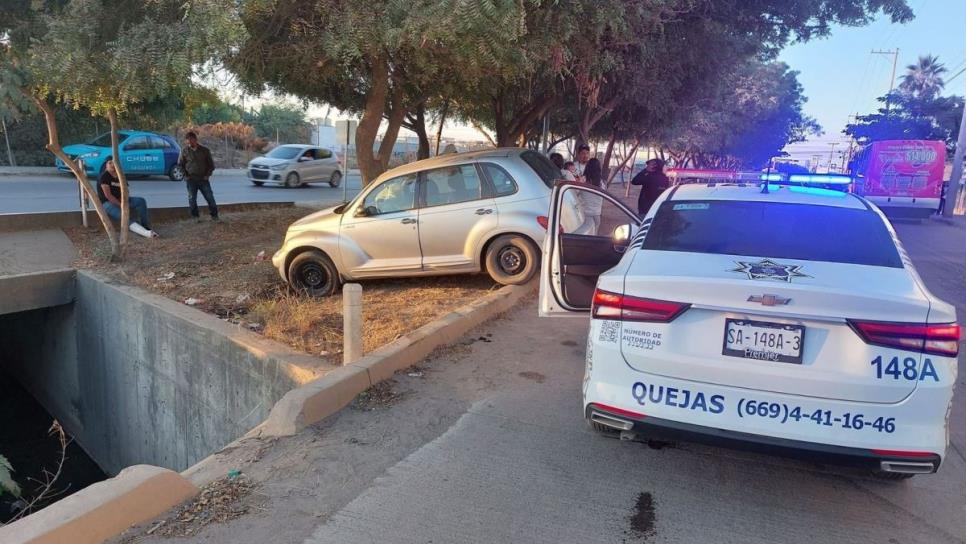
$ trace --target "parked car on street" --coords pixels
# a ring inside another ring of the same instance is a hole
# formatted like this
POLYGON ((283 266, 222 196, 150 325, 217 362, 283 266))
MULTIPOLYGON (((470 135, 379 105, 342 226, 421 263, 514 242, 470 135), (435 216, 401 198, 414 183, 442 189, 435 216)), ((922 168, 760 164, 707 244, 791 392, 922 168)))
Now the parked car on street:
POLYGON ((893 480, 937 471, 947 451, 949 410, 956 380, 960 331, 954 307, 928 292, 882 211, 861 197, 839 191, 776 184, 767 189, 742 183, 681 184, 666 191, 643 219, 606 194, 583 186, 561 186, 554 190, 541 278, 540 313, 544 316, 591 314, 582 404, 591 427, 605 433, 626 433, 649 439, 687 440, 862 467, 893 480), (558 219, 562 197, 568 192, 589 190, 622 210, 627 220, 608 237, 570 234, 558 219))
MULTIPOLYGON (((184 175, 177 163, 180 152, 180 147, 175 139, 168 135, 143 131, 121 130, 119 134, 119 162, 124 172, 131 177, 148 176, 167 176, 173 181, 181 181, 184 175)), ((65 146, 64 151, 72 159, 82 159, 88 176, 98 176, 103 172, 107 159, 112 156, 111 143, 111 136, 109 132, 97 137, 85 144, 76 144, 65 146)), ((71 172, 59 158, 54 161, 58 170, 63 173, 71 172)))
MULTIPOLYGON (((343 280, 374 278, 487 272, 501 284, 523 284, 532 278, 540 264, 540 249, 545 232, 551 189, 560 173, 547 158, 533 151, 513 148, 444 155, 400 166, 379 176, 349 203, 310 215, 290 225, 283 245, 272 259, 282 278, 298 290, 315 295, 331 295, 343 280)), ((564 214, 566 223, 581 224, 573 201, 567 204, 564 214)))
POLYGON ((261 186, 266 183, 275 183, 290 188, 305 186, 311 183, 321 182, 328 183, 332 188, 340 186, 343 175, 337 155, 333 150, 317 146, 294 144, 277 146, 265 155, 254 159, 248 164, 248 178, 254 185, 261 186))

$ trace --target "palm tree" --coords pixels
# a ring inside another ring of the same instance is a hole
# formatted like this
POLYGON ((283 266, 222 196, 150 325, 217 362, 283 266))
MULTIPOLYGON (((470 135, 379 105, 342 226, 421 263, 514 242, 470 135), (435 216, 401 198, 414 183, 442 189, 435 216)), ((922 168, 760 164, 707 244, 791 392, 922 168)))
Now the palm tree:
POLYGON ((938 62, 938 57, 932 55, 920 56, 917 63, 908 65, 906 74, 902 77, 902 81, 899 86, 900 90, 918 97, 926 98, 935 96, 944 86, 942 74, 948 72, 944 65, 938 62))

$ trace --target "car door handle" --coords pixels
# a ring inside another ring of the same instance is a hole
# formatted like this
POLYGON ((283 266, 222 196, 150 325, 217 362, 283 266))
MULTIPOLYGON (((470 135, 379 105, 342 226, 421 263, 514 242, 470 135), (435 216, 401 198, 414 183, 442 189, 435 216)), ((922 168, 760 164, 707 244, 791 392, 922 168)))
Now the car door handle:
POLYGON ((476 209, 475 214, 479 215, 490 214, 494 211, 491 209, 485 209, 481 208, 482 209, 476 209))
POLYGON ((404 224, 414 224, 418 223, 418 219, 406 218, 402 219, 401 223, 404 224))

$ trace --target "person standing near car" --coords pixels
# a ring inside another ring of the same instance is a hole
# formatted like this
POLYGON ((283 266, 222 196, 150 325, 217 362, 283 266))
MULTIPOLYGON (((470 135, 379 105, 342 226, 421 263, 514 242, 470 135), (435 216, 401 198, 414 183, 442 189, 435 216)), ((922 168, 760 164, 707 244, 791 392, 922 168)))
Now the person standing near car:
MULTIPOLYGON (((105 164, 105 168, 98 179, 97 192, 99 200, 101 201, 108 216, 117 221, 121 221, 121 187, 115 164, 112 158, 108 158, 105 164)), ((130 222, 129 226, 130 230, 142 236, 155 238, 159 235, 153 231, 150 222, 146 200, 141 197, 129 196, 130 222), (134 220, 135 215, 138 221, 134 220)))
POLYGON ((191 216, 200 222, 200 217, 197 204, 197 195, 200 190, 208 206, 209 213, 213 221, 219 221, 217 206, 210 183, 210 178, 215 168, 210 150, 206 147, 199 144, 196 132, 189 131, 186 136, 187 146, 182 149, 178 160, 178 164, 184 172, 188 194, 188 202, 191 216))
MULTIPOLYGON (((579 191, 577 195, 578 205, 583 217, 583 223, 576 229, 575 234, 592 235, 597 235, 601 220, 603 197, 584 191, 579 191)), ((600 161, 593 157, 587 163, 584 169, 584 182, 598 189, 602 188, 602 170, 600 161)))
POLYGON ((654 158, 649 160, 645 163, 645 168, 632 179, 631 184, 641 186, 638 203, 638 211, 641 218, 645 217, 651 207, 663 191, 669 187, 670 183, 669 179, 663 171, 664 163, 661 159, 654 158))
POLYGON ((590 159, 591 154, 589 145, 585 144, 578 145, 575 166, 576 171, 575 174, 578 181, 587 182, 584 178, 586 167, 590 159))

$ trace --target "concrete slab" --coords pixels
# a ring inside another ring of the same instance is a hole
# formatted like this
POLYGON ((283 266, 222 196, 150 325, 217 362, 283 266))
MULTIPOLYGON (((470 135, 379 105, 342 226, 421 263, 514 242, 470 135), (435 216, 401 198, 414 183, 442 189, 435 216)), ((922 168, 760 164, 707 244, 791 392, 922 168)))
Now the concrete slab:
POLYGON ((17 232, 0 233, 0 277, 14 275, 24 274, 69 268, 72 262, 76 257, 76 250, 66 235, 61 230, 49 229, 17 232))

